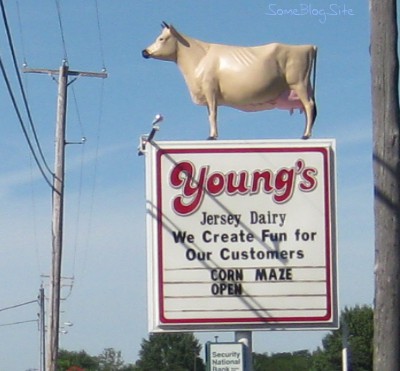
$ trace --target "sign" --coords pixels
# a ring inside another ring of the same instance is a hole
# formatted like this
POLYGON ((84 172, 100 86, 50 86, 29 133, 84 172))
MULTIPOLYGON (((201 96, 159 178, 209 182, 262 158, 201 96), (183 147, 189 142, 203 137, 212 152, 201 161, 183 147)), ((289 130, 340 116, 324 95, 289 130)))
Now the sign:
POLYGON ((335 180, 335 144, 333 140, 289 141, 232 141, 166 142, 149 143, 146 157, 149 272, 150 331, 224 329, 228 330, 245 329, 331 328, 337 326, 335 180))
POLYGON ((207 371, 244 371, 244 352, 243 348, 245 346, 241 343, 215 343, 207 342, 206 347, 207 371))

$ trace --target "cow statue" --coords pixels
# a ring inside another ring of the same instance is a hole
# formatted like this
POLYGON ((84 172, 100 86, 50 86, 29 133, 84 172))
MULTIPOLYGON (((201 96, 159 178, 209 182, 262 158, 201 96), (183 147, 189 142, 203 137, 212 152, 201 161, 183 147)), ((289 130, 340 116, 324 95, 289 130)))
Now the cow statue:
POLYGON ((277 108, 290 110, 291 114, 295 108, 306 114, 306 123, 303 138, 310 138, 317 111, 313 88, 310 81, 312 70, 314 70, 313 79, 315 84, 315 68, 317 49, 314 45, 290 45, 274 43, 251 47, 231 46, 204 42, 178 32, 173 26, 163 22, 163 30, 154 43, 142 51, 142 57, 176 62, 184 77, 194 103, 207 106, 209 115, 210 131, 209 139, 217 139, 218 135, 217 122, 217 106, 229 106, 243 111, 252 112, 277 108))

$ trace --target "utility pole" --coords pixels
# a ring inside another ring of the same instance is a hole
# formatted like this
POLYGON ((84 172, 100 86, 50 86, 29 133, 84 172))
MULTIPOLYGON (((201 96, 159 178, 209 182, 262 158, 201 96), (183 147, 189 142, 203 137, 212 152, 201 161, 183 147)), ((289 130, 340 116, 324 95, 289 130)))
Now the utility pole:
POLYGON ((58 75, 58 88, 57 111, 56 133, 55 144, 55 168, 53 176, 52 202, 52 263, 50 289, 50 303, 49 322, 48 326, 49 334, 47 353, 47 371, 56 371, 59 343, 60 298, 61 286, 62 253, 63 241, 63 222, 64 200, 64 189, 66 129, 67 96, 68 76, 81 76, 107 78, 107 72, 98 73, 75 71, 70 71, 67 63, 64 60, 59 70, 37 69, 24 69, 24 72, 31 73, 43 73, 53 75, 58 75))
POLYGON ((39 294, 39 299, 40 311, 39 316, 40 322, 39 326, 40 334, 40 371, 45 371, 46 358, 45 347, 45 297, 44 290, 43 286, 41 286, 39 294))
POLYGON ((374 153, 373 160, 375 197, 374 201, 375 223, 375 297, 374 320, 374 364, 373 369, 377 371, 386 370, 396 371, 400 370, 400 222, 400 130, 398 39, 397 10, 396 0, 370 0, 371 18, 372 100, 374 153))
POLYGON ((68 76, 68 66, 64 62, 59 70, 56 131, 55 146, 55 167, 53 181, 52 214, 52 264, 50 301, 49 330, 48 369, 50 371, 55 371, 58 352, 59 336, 59 324, 60 302, 62 257, 63 237, 63 220, 64 198, 65 149, 66 117, 67 90, 68 76))

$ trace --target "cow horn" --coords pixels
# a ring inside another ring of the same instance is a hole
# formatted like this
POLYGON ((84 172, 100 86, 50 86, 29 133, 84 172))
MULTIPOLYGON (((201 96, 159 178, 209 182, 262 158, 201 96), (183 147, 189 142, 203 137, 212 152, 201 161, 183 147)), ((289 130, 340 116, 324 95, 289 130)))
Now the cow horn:
POLYGON ((170 27, 164 20, 162 23, 162 27, 165 28, 169 29, 170 27))

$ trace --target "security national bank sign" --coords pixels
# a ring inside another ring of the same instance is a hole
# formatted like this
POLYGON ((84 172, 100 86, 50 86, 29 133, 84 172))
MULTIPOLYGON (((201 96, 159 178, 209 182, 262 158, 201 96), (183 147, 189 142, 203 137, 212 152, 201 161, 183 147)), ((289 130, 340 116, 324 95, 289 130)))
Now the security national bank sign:
POLYGON ((335 140, 289 141, 231 141, 159 142, 147 143, 146 162, 149 287, 149 331, 269 329, 308 328, 330 328, 337 327, 335 179, 335 140))

